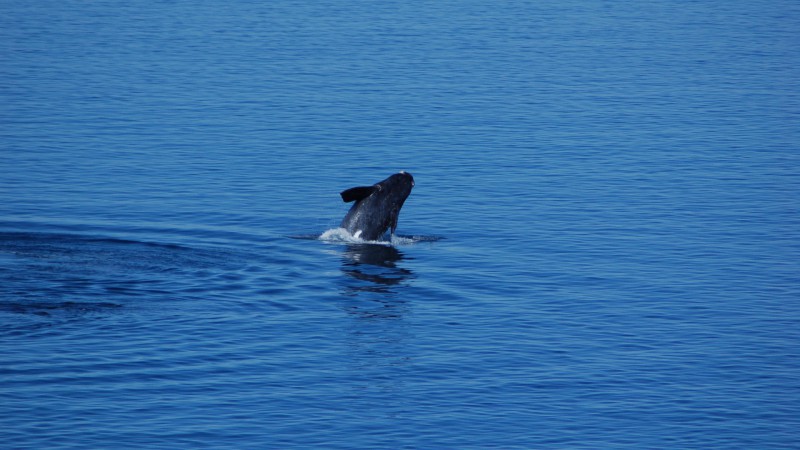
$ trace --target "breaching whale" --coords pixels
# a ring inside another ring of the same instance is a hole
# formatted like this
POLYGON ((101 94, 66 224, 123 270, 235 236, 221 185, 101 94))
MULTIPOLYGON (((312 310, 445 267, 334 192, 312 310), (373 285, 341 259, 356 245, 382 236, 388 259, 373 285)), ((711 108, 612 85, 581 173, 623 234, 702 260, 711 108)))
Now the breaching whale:
POLYGON ((393 236, 397 227, 399 212, 415 183, 411 174, 401 171, 371 186, 361 186, 348 189, 340 193, 344 202, 355 202, 343 219, 340 226, 345 229, 356 238, 367 240, 376 240, 380 238, 390 229, 393 236))

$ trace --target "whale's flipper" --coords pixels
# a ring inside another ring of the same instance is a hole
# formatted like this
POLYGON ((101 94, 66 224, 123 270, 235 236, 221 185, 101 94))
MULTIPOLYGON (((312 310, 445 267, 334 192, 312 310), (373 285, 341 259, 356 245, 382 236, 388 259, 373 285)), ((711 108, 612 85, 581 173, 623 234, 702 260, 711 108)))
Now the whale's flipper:
POLYGON ((368 197, 377 190, 381 190, 378 186, 372 185, 374 186, 364 186, 351 188, 344 191, 340 193, 341 196, 344 202, 358 201, 368 197))
POLYGON ((389 225, 391 234, 394 235, 396 229, 398 225, 399 212, 399 208, 394 208, 392 212, 391 213, 389 220, 389 225))

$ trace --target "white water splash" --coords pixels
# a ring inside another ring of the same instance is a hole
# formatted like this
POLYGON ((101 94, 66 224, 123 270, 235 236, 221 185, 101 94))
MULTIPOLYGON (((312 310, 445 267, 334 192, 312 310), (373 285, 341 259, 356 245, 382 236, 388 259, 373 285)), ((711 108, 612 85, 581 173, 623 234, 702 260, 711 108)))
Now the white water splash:
POLYGON ((344 228, 336 228, 325 231, 318 239, 322 241, 338 243, 370 244, 400 246, 410 245, 419 241, 413 237, 408 237, 393 235, 392 234, 389 240, 367 240, 360 238, 361 230, 357 231, 354 235, 350 233, 344 228))

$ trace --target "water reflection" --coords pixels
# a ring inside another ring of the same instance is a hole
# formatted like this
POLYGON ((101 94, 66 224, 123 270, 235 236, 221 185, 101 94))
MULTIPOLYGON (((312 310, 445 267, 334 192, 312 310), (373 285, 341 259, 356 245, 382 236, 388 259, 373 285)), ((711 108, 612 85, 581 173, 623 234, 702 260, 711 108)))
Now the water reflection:
POLYGON ((395 293, 394 287, 401 285, 409 279, 414 273, 410 270, 402 267, 398 267, 398 263, 405 257, 400 251, 393 247, 389 246, 369 244, 354 244, 348 245, 344 254, 342 271, 350 277, 364 283, 357 283, 350 286, 354 294, 361 291, 368 292, 374 292, 390 294, 395 293))
POLYGON ((401 295, 402 289, 414 275, 412 271, 399 265, 404 258, 403 253, 395 247, 382 245, 368 244, 349 244, 343 254, 341 271, 347 276, 341 292, 352 300, 348 308, 351 312, 367 317, 401 317, 405 308, 405 301, 401 295))
POLYGON ((414 339, 407 320, 411 306, 404 289, 415 275, 410 269, 403 267, 406 256, 395 247, 375 244, 349 244, 342 253, 341 271, 347 276, 342 277, 342 307, 351 319, 345 323, 345 333, 348 351, 344 359, 350 372, 348 378, 351 382, 353 398, 368 404, 383 404, 394 410, 402 408, 403 399, 407 398, 405 375, 414 357, 409 341, 414 339))

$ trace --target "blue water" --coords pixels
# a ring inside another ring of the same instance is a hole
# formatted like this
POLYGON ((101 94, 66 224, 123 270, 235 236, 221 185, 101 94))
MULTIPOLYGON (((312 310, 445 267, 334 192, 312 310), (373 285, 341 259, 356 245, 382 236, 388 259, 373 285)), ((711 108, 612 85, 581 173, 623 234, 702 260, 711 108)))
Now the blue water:
POLYGON ((620 2, 608 1, 250 2, 244 1, 104 2, 6 0, 0 3, 0 447, 5 448, 582 448, 800 448, 800 8, 792 1, 620 2), (318 240, 317 236, 336 228, 349 207, 337 195, 344 189, 376 182, 401 169, 413 173, 417 185, 403 208, 393 246, 318 240))

